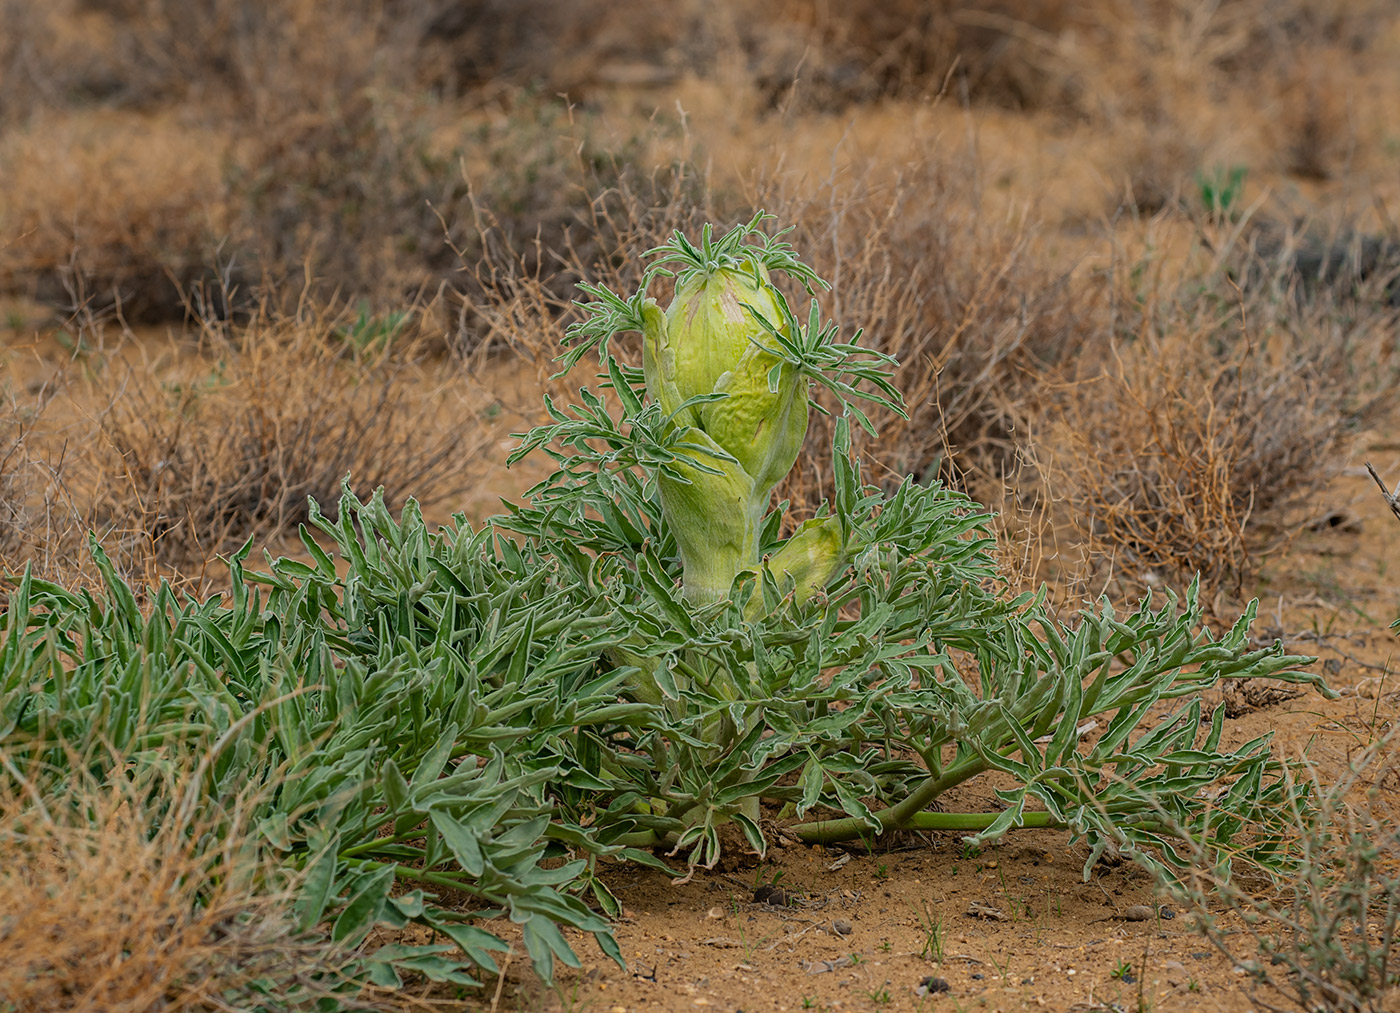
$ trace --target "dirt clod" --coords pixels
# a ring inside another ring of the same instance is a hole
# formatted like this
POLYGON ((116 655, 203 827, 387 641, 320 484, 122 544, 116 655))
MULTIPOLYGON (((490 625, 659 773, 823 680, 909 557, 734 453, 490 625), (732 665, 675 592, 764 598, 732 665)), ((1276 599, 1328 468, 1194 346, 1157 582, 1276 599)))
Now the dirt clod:
POLYGON ((752 900, 756 903, 764 903, 771 906, 782 907, 791 906, 794 902, 794 898, 785 891, 771 884, 765 884, 755 889, 752 900))
POLYGON ((988 920, 1003 921, 1008 920, 1009 916, 1003 910, 983 901, 973 900, 964 914, 968 916, 988 920))
POLYGON ((939 994, 951 992, 951 985, 946 979, 935 976, 925 976, 915 991, 921 997, 931 994, 939 994))

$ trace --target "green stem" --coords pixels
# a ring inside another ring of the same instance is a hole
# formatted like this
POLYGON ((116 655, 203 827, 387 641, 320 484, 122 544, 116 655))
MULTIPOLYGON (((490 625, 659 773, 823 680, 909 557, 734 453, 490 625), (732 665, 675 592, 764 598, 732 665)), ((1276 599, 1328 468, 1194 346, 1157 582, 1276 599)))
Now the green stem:
MULTIPOLYGON (((907 827, 910 821, 946 790, 988 769, 988 764, 979 757, 970 757, 943 772, 941 776, 928 779, 901 802, 874 814, 880 825, 880 833, 907 827)), ((828 821, 815 821, 786 828, 805 843, 830 843, 870 836, 870 827, 862 820, 851 817, 828 821)))
MULTIPOLYGON (((903 829, 937 831, 982 831, 991 826, 1003 814, 999 813, 955 813, 924 811, 913 814, 899 825, 903 829)), ((869 830, 862 821, 847 819, 832 821, 817 821, 786 828, 788 833, 792 833, 806 844, 831 844, 860 837, 869 830)), ((1012 829, 1062 829, 1067 825, 1053 819, 1048 812, 1024 812, 1021 827, 1012 829)))
MULTIPOLYGON (((905 825, 907 829, 922 830, 977 831, 986 830, 1002 813, 967 813, 921 812, 914 815, 905 825)), ((1063 829, 1066 825, 1053 819, 1048 812, 1023 812, 1021 829, 1063 829)))
POLYGON ((655 831, 645 830, 622 835, 610 842, 612 845, 635 848, 652 848, 664 843, 664 837, 655 831))
MULTIPOLYGON (((386 866, 394 866, 395 876, 470 893, 474 885, 471 881, 465 881, 447 874, 435 873, 393 862, 386 863, 368 859, 350 858, 345 860, 347 865, 358 868, 382 868, 386 866)), ((478 892, 478 895, 494 903, 499 902, 490 895, 478 892)))
POLYGON ((387 837, 373 839, 345 849, 341 850, 342 857, 349 858, 377 851, 385 847, 425 836, 424 824, 428 818, 424 817, 423 821, 415 825, 411 830, 387 837))
POLYGON ((706 605, 725 599, 729 594, 734 580, 741 571, 756 568, 759 562, 758 549, 758 538, 761 528, 762 512, 750 507, 744 520, 743 539, 739 542, 726 539, 721 525, 715 524, 715 537, 703 544, 703 551, 682 541, 682 594, 693 605, 706 605))

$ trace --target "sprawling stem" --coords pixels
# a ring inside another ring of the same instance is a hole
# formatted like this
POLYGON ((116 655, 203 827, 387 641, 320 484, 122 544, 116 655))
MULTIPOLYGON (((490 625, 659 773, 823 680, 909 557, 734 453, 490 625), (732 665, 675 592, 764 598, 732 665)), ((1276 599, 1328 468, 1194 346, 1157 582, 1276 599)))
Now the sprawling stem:
MULTIPOLYGON (((988 769, 988 764, 979 757, 970 757, 948 769, 940 777, 930 777, 898 804, 873 813, 881 827, 881 832, 910 828, 914 819, 945 814, 920 812, 932 801, 950 788, 988 769)), ((837 820, 808 822, 788 827, 787 831, 805 843, 827 844, 868 837, 872 828, 862 820, 854 818, 843 818, 837 820)), ((995 819, 998 814, 991 814, 988 823, 995 819)))

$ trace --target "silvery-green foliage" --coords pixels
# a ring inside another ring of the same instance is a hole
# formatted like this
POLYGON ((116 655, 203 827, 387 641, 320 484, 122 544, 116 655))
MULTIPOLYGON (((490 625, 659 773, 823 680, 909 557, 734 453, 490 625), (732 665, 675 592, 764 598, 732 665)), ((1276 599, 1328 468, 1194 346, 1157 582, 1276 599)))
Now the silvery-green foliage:
MULTIPOLYGON (((236 796, 254 800, 260 848, 277 858, 297 892, 300 923, 346 945, 347 1003, 358 981, 394 986, 410 975, 464 985, 494 971, 510 919, 546 980, 587 935, 620 962, 609 919, 620 910, 600 872, 613 862, 642 862, 680 876, 717 861, 726 824, 764 851, 763 802, 803 841, 867 840, 900 828, 962 828, 984 843, 1022 826, 1061 826, 1090 843, 1090 859, 1113 847, 1170 874, 1182 861, 1180 831, 1225 871, 1227 859, 1284 872, 1292 861, 1276 822, 1307 803, 1261 738, 1236 749, 1222 745, 1223 714, 1205 715, 1200 694, 1227 678, 1319 682, 1279 648, 1249 649, 1253 606, 1218 640, 1206 630, 1195 590, 1120 615, 1105 602, 1063 622, 1036 596, 1011 596, 998 576, 989 514, 961 492, 908 479, 885 491, 864 480, 844 416, 835 426, 829 503, 789 537, 784 504, 760 503, 752 557, 717 597, 684 594, 684 557, 662 485, 721 473, 738 458, 684 419, 724 410, 724 389, 659 404, 640 369, 615 357, 607 340, 619 330, 646 327, 646 290, 627 298, 593 288, 565 365, 597 353, 601 384, 524 437, 518 453, 549 453, 556 470, 502 516, 475 530, 464 519, 430 530, 412 502, 395 518, 378 496, 362 503, 347 491, 333 522, 314 509, 303 562, 284 558, 249 573, 243 552, 230 559, 232 594, 196 602, 162 585, 142 604, 93 545, 107 584, 101 595, 22 578, 0 622, 0 776, 30 786, 78 772, 120 778, 149 763, 194 771, 182 805, 216 807, 236 796), (933 805, 946 790, 991 769, 1004 775, 995 812, 946 814, 933 805), (435 930, 437 943, 365 946, 370 931, 415 923, 435 930)), ((777 298, 779 320, 755 319, 754 335, 778 370, 826 388, 849 415, 862 395, 896 406, 885 361, 837 338, 814 307, 804 324, 777 298)), ((657 252, 658 264, 686 273, 756 265, 819 289, 820 281, 756 221, 696 247, 681 237, 657 252)))

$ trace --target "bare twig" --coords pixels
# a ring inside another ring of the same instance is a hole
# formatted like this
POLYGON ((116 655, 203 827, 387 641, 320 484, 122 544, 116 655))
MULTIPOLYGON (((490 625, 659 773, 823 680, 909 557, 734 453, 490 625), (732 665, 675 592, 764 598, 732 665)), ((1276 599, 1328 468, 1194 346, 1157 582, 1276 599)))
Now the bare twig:
POLYGON ((508 970, 514 952, 512 948, 506 952, 503 958, 490 1008, 492 1013, 496 1013, 502 996, 508 970))
POLYGON ((1376 470, 1370 462, 1366 462, 1365 467, 1380 489, 1382 494, 1390 508, 1397 518, 1400 518, 1400 485, 1397 485, 1395 492, 1391 492, 1376 470))

